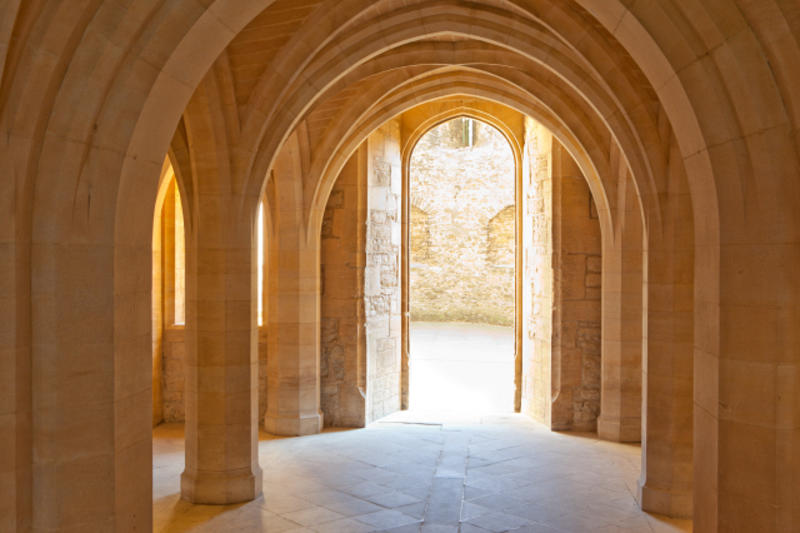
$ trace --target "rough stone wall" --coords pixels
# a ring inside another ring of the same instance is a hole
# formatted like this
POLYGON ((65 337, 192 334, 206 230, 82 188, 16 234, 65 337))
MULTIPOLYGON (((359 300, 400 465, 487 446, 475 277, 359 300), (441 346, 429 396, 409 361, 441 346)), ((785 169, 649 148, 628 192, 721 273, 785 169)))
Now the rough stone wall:
POLYGON ((363 359, 365 355, 364 318, 364 283, 363 279, 365 247, 364 237, 365 221, 365 169, 360 156, 365 148, 360 148, 343 169, 332 190, 325 211, 321 233, 321 359, 320 363, 321 383, 321 404, 325 426, 348 427, 362 427, 365 423, 365 400, 363 392, 363 359))
POLYGON ((523 375, 522 410, 554 429, 595 430, 600 406, 601 306, 601 241, 599 223, 586 180, 571 157, 543 126, 530 119, 526 124, 523 182, 523 241, 525 250, 523 260, 523 375))
POLYGON ((466 137, 470 135, 466 119, 458 118, 434 127, 419 141, 412 155, 410 167, 411 214, 410 219, 410 308, 412 319, 437 321, 454 320, 509 325, 514 324, 515 170, 513 154, 505 138, 494 128, 478 121, 472 121, 472 146, 466 137))
POLYGON ((367 404, 366 413, 367 423, 401 409, 400 387, 401 367, 401 305, 400 260, 401 239, 400 204, 402 188, 399 121, 394 120, 387 123, 370 135, 367 142, 367 181, 368 185, 366 247, 364 278, 364 300, 366 319, 367 371, 367 404))
POLYGON ((577 165, 565 149, 557 141, 553 141, 552 161, 553 177, 553 243, 554 299, 556 303, 553 316, 553 365, 558 367, 554 375, 554 388, 552 412, 552 428, 557 429, 570 429, 595 432, 600 409, 601 305, 601 242, 599 222, 588 185, 577 165))

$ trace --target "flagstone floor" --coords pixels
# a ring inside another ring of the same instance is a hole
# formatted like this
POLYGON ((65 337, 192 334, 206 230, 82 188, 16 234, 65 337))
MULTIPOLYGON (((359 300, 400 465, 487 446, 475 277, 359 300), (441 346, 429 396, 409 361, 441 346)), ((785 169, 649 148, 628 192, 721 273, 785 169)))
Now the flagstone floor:
POLYGON ((330 431, 308 437, 276 438, 262 433, 258 453, 264 473, 264 494, 253 502, 229 506, 195 506, 179 500, 179 478, 184 465, 182 425, 162 425, 154 430, 154 530, 164 532, 333 532, 340 533, 381 532, 476 533, 512 531, 522 533, 639 532, 668 532, 691 531, 691 522, 671 520, 639 511, 634 499, 640 460, 640 447, 603 442, 589 435, 555 433, 521 415, 443 416, 403 411, 362 429, 330 431))

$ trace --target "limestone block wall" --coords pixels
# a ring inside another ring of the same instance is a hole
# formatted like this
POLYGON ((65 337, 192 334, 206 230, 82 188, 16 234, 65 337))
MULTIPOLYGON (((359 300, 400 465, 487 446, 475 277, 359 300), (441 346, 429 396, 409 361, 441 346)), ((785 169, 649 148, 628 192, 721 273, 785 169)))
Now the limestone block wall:
POLYGON ((364 301, 366 320, 367 373, 367 396, 366 415, 367 423, 400 409, 401 405, 400 387, 401 367, 401 299, 400 268, 401 235, 400 212, 402 185, 400 139, 400 124, 398 120, 392 120, 380 127, 367 139, 367 205, 366 248, 364 274, 364 301))
POLYGON ((366 175, 365 160, 366 150, 363 146, 349 161, 338 177, 327 203, 321 231, 321 333, 320 368, 321 388, 320 401, 325 426, 348 427, 360 427, 365 424, 366 406, 364 386, 365 381, 364 279, 366 211, 366 175))
POLYGON ((479 121, 457 118, 434 128, 422 137, 414 149, 410 163, 410 310, 412 320, 446 321, 453 320, 508 325, 514 325, 515 169, 513 154, 507 140, 496 129, 479 121))
POLYGON ((543 126, 528 118, 526 122, 523 179, 523 299, 522 320, 523 328, 522 411, 555 429, 595 430, 600 407, 601 313, 601 240, 599 223, 586 180, 571 157, 543 126))
POLYGON ((553 264, 554 286, 553 341, 554 388, 552 412, 552 428, 557 429, 571 429, 595 432, 600 409, 601 361, 601 243, 599 221, 587 183, 573 159, 558 142, 554 140, 552 149, 553 197, 553 264))

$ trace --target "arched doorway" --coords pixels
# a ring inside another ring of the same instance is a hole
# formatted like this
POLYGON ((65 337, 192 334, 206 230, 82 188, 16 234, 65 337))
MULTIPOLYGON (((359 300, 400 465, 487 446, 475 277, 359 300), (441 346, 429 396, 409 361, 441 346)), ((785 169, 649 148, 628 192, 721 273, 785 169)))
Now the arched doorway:
POLYGON ((465 116, 450 119, 431 128, 415 145, 409 161, 408 206, 408 306, 410 317, 408 336, 409 373, 409 407, 414 410, 478 413, 483 412, 511 412, 514 406, 516 287, 516 171, 514 154, 508 141, 498 130, 486 123, 465 116))

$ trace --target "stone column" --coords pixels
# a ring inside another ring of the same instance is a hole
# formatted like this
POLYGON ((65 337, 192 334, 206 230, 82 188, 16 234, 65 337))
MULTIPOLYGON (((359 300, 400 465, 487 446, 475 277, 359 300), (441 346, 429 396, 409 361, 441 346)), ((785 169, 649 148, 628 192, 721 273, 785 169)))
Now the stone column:
POLYGON ((239 202, 223 195, 201 194, 190 241, 187 309, 186 420, 186 467, 181 480, 182 497, 194 503, 225 504, 251 500, 261 493, 261 472, 258 462, 257 385, 257 330, 255 325, 253 229, 252 216, 242 216, 242 223, 236 223, 229 218, 240 218, 228 210, 239 202))
POLYGON ((321 231, 321 268, 322 272, 321 315, 321 405, 326 426, 363 427, 366 423, 366 401, 365 388, 361 374, 366 364, 366 343, 364 323, 364 277, 366 214, 366 142, 352 156, 339 175, 327 203, 321 231))
POLYGON ((366 418, 367 424, 401 409, 401 342, 400 239, 401 230, 399 217, 401 189, 400 125, 397 120, 388 122, 371 134, 367 141, 367 220, 364 277, 364 300, 366 323, 366 361, 367 365, 366 402, 366 418))
POLYGON ((708 154, 699 154, 695 162, 709 156, 714 167, 728 169, 745 150, 757 159, 738 176, 730 176, 735 185, 719 182, 718 191, 740 190, 745 196, 734 196, 720 203, 720 242, 700 240, 697 247, 695 307, 698 311, 695 326, 694 376, 694 522, 696 531, 743 531, 776 532, 797 531, 800 526, 800 389, 800 226, 798 169, 787 156, 788 147, 780 129, 710 149, 708 154), (737 178, 749 186, 739 189, 737 178))
POLYGON ((620 179, 617 217, 615 221, 615 235, 604 240, 603 260, 602 305, 602 383, 601 410, 597 429, 600 438, 619 442, 639 442, 641 438, 642 337, 643 287, 643 232, 641 207, 632 181, 628 175, 620 179))
POLYGON ((275 204, 272 208, 274 236, 269 246, 270 254, 269 299, 269 323, 267 369, 267 409, 264 421, 266 432, 282 435, 306 435, 321 432, 323 418, 319 406, 320 397, 319 364, 320 288, 319 275, 320 235, 308 235, 303 200, 303 186, 298 142, 296 133, 289 138, 276 159, 273 169, 273 180, 275 204))
POLYGON ((258 455, 257 395, 257 359, 255 226, 257 198, 243 197, 235 191, 235 182, 230 176, 225 149, 216 139, 220 128, 202 108, 204 92, 198 90, 186 113, 193 139, 193 175, 195 194, 183 209, 187 231, 186 366, 186 466, 181 479, 182 497, 194 503, 211 504, 227 504, 251 500, 260 494, 262 486, 258 455))
MULTIPOLYGON (((648 225, 645 280, 646 296, 644 311, 646 317, 642 382, 643 405, 642 410, 642 467, 639 494, 641 509, 676 517, 692 516, 693 476, 693 351, 694 333, 693 324, 694 256, 693 217, 687 182, 680 165, 672 164, 669 182, 661 200, 661 219, 659 223, 652 219, 648 225)), ((679 157, 673 149, 673 158, 679 157)))
POLYGON ((552 140, 552 219, 553 311, 552 354, 551 429, 566 430, 595 431, 600 404, 601 370, 601 243, 600 225, 589 187, 576 162, 558 141, 552 140))

